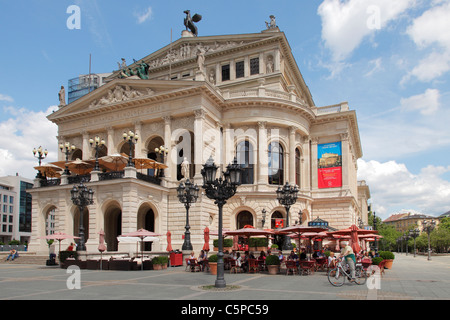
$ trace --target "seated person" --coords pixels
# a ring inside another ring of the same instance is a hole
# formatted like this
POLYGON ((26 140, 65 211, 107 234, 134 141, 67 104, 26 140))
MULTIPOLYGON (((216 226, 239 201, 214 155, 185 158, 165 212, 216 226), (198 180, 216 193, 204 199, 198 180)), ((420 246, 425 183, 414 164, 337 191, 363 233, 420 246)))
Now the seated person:
POLYGON ((264 251, 262 250, 260 253, 259 258, 258 256, 258 260, 260 260, 265 261, 266 257, 266 255, 264 251))
POLYGON ((330 268, 334 268, 335 266, 335 260, 336 260, 334 256, 334 252, 330 252, 330 254, 328 258, 328 267, 330 268))
POLYGON ((296 255, 294 251, 291 251, 291 252, 287 259, 290 260, 297 261, 298 259, 297 253, 296 255))
POLYGON ((306 260, 307 258, 306 253, 304 249, 300 249, 300 257, 299 255, 300 260, 306 260))

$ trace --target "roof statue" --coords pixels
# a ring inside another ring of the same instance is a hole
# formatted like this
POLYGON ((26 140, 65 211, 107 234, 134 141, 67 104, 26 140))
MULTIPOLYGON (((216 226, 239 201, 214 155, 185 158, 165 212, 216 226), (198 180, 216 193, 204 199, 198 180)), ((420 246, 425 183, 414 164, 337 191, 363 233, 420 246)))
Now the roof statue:
POLYGON ((198 36, 198 30, 195 24, 194 23, 201 21, 202 17, 201 15, 197 14, 191 17, 190 12, 190 10, 187 10, 183 12, 187 15, 186 16, 184 20, 184 24, 186 28, 186 30, 190 30, 194 36, 198 36))
POLYGON ((270 22, 265 22, 267 29, 275 29, 279 27, 276 24, 276 17, 274 15, 270 15, 270 22))

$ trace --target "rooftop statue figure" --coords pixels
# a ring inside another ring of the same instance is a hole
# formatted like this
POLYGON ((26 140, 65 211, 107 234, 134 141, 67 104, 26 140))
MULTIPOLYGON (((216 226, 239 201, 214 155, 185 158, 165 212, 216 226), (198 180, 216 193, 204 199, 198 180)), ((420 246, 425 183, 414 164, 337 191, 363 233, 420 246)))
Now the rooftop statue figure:
POLYGON ((183 12, 186 14, 186 18, 184 20, 184 24, 187 30, 191 29, 190 30, 194 36, 198 36, 198 30, 195 24, 194 23, 201 21, 202 17, 201 15, 197 14, 196 14, 192 17, 191 18, 190 11, 191 10, 187 10, 183 12))
POLYGON ((276 24, 276 19, 274 15, 270 15, 270 23, 266 21, 265 23, 268 30, 269 29, 274 29, 278 27, 276 24))

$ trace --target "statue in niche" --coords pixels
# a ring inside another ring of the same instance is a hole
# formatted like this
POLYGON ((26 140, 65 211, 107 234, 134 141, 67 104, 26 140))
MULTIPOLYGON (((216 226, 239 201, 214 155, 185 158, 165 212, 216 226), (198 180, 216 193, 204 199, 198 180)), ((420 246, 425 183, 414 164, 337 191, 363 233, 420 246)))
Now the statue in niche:
POLYGON ((59 102, 59 106, 64 106, 66 105, 65 98, 65 90, 64 86, 61 86, 61 88, 58 94, 59 102))
POLYGON ((187 15, 186 16, 184 20, 184 24, 186 28, 186 30, 189 30, 189 28, 191 32, 194 36, 198 36, 198 30, 195 24, 194 23, 201 21, 202 17, 201 15, 197 14, 191 17, 190 12, 190 10, 186 10, 183 12, 187 15))
POLYGON ((276 24, 276 19, 274 15, 270 15, 270 23, 266 21, 265 23, 268 30, 269 29, 274 29, 278 28, 276 24))
POLYGON ((197 61, 198 67, 200 72, 204 73, 205 71, 205 50, 203 47, 199 47, 197 51, 197 61))
POLYGON ((209 78, 208 78, 210 83, 214 85, 216 84, 215 75, 215 70, 213 69, 211 69, 209 74, 209 78))
POLYGON ((189 167, 190 165, 186 157, 184 157, 184 159, 182 163, 181 164, 181 174, 184 178, 185 179, 189 179, 189 167))
POLYGON ((272 73, 273 71, 274 64, 273 62, 273 58, 274 57, 270 56, 269 55, 266 67, 266 72, 268 73, 272 73))

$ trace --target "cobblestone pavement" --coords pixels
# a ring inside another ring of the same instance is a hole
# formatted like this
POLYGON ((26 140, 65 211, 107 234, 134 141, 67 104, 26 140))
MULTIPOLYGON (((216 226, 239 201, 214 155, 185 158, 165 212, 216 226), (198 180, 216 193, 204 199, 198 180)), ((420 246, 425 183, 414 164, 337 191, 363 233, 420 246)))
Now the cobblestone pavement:
POLYGON ((325 272, 319 271, 313 275, 305 276, 279 274, 275 276, 264 273, 260 274, 230 274, 226 271, 225 276, 226 284, 236 286, 229 290, 204 290, 202 286, 213 285, 216 277, 206 272, 189 273, 182 266, 160 271, 105 271, 81 270, 79 274, 71 273, 61 268, 32 265, 16 265, 0 264, 0 300, 166 300, 199 301, 217 300, 236 301, 303 300, 450 300, 450 256, 432 257, 432 261, 427 261, 426 257, 396 254, 392 270, 387 270, 380 280, 378 289, 369 289, 367 285, 360 286, 346 282, 342 287, 337 288, 330 285, 325 272), (80 280, 78 289, 76 280, 78 275, 80 280))

